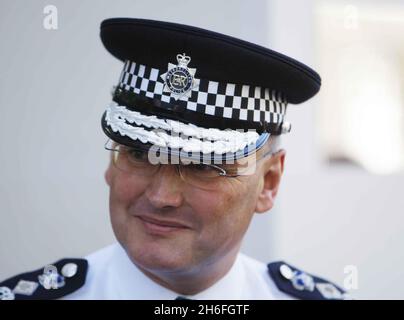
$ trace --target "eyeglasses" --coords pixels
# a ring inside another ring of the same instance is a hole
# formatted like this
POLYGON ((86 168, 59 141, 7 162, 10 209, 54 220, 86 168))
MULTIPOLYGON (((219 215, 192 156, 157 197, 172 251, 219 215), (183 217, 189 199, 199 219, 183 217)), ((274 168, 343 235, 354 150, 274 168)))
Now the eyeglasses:
POLYGON ((256 164, 267 156, 273 154, 269 150, 261 156, 258 160, 250 156, 234 161, 234 163, 227 163, 219 165, 210 163, 201 163, 195 160, 189 161, 180 160, 184 163, 175 164, 151 163, 155 161, 150 161, 150 155, 148 151, 119 144, 109 139, 105 145, 105 149, 112 152, 112 162, 115 167, 124 172, 139 176, 150 177, 154 176, 159 170, 162 165, 175 166, 179 175, 185 182, 202 189, 214 189, 217 184, 219 179, 224 177, 231 178, 250 175, 254 173, 256 168, 256 164))

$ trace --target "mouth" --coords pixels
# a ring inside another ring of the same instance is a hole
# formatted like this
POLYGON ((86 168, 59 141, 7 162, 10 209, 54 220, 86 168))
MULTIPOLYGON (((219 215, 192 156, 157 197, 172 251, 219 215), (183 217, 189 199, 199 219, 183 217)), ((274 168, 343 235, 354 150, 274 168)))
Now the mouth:
POLYGON ((145 229, 148 233, 159 234, 169 233, 186 230, 190 228, 184 224, 176 221, 172 221, 156 219, 145 216, 135 216, 143 225, 145 229))

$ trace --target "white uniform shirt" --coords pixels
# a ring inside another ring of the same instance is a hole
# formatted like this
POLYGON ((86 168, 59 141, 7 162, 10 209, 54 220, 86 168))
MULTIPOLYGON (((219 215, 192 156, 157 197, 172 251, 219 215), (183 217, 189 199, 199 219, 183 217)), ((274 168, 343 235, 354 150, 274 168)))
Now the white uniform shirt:
MULTIPOLYGON (((122 247, 117 243, 100 250, 86 257, 89 265, 85 284, 77 291, 64 297, 64 299, 109 299, 158 300, 163 299, 172 300, 181 295, 156 283, 141 272, 131 261, 122 247)), ((210 287, 197 294, 188 296, 180 296, 192 299, 204 299, 208 300, 227 299, 293 299, 278 289, 268 273, 266 265, 239 252, 234 264, 227 274, 210 287)))

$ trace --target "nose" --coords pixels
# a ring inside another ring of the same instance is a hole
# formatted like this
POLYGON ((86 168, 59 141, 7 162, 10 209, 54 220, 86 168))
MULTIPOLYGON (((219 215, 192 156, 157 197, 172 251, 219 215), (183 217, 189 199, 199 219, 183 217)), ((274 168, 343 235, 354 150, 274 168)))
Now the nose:
POLYGON ((153 206, 160 209, 176 207, 180 207, 183 202, 183 185, 184 183, 181 178, 176 167, 173 165, 161 165, 160 169, 153 177, 145 192, 145 194, 148 199, 153 206))

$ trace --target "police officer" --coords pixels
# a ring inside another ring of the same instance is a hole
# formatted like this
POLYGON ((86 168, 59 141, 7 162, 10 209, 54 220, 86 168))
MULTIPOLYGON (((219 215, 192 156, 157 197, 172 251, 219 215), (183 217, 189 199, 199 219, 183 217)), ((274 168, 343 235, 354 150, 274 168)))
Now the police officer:
POLYGON ((302 271, 284 262, 274 262, 266 265, 239 252, 242 239, 254 215, 268 212, 274 205, 284 167, 285 151, 278 147, 279 136, 290 131, 291 125, 284 120, 288 103, 297 104, 308 100, 320 90, 321 80, 316 72, 298 61, 266 48, 225 35, 185 25, 140 19, 114 18, 101 23, 101 39, 106 49, 116 58, 123 62, 123 70, 112 93, 113 97, 102 117, 102 128, 109 139, 105 147, 112 155, 105 177, 110 189, 110 216, 117 243, 92 254, 84 259, 64 259, 34 271, 19 275, 0 283, 0 299, 175 299, 179 297, 191 299, 342 299, 348 297, 341 288, 325 280, 302 271))

